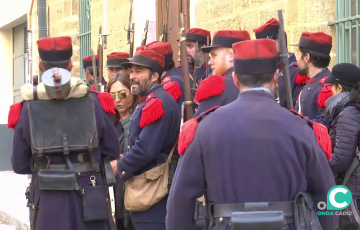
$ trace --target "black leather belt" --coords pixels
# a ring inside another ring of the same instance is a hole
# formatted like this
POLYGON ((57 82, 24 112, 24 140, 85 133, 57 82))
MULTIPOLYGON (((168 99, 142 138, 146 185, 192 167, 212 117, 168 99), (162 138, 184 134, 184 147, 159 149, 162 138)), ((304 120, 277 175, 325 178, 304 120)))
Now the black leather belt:
POLYGON ((282 211, 284 216, 293 216, 294 214, 294 205, 292 201, 287 201, 289 202, 260 202, 246 203, 224 204, 210 204, 210 208, 212 215, 213 218, 227 217, 231 217, 232 212, 240 212, 263 211, 282 211))
MULTIPOLYGON (((73 168, 76 173, 91 172, 102 171, 100 170, 96 170, 91 162, 85 162, 83 163, 72 163, 73 168)), ((48 169, 46 164, 36 163, 35 162, 34 170, 35 172, 39 172, 40 169, 59 170, 69 170, 69 167, 65 164, 50 164, 49 168, 48 169)))

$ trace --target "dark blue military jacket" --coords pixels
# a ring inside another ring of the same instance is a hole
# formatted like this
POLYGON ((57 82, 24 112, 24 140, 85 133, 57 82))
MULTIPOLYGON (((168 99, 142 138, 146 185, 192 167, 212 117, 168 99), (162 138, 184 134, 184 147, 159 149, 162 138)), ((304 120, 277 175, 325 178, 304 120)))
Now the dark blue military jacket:
MULTIPOLYGON (((133 113, 129 131, 128 144, 128 151, 123 158, 118 161, 118 167, 120 178, 125 181, 132 177, 147 171, 160 164, 159 158, 163 158, 163 154, 168 155, 173 147, 177 140, 180 128, 180 112, 175 101, 159 84, 151 87, 145 95, 147 99, 137 107, 133 113), (145 118, 150 115, 143 111, 149 111, 153 109, 154 114, 159 114, 159 111, 163 110, 162 117, 150 117, 150 122, 145 122, 146 126, 142 127, 145 118)), ((132 222, 142 222, 165 223, 167 197, 146 211, 142 212, 131 213, 132 222)))
MULTIPOLYGON (((291 52, 289 58, 289 62, 290 80, 292 93, 293 99, 293 104, 295 105, 297 99, 297 95, 295 98, 294 94, 296 94, 295 91, 296 85, 295 80, 295 76, 298 71, 298 69, 296 65, 295 66, 296 60, 296 58, 294 54, 292 53, 291 52)), ((281 69, 278 70, 280 71, 279 74, 278 83, 280 99, 280 104, 281 106, 286 108, 287 107, 286 100, 286 91, 285 80, 283 74, 283 70, 281 69)))
POLYGON ((204 80, 200 83, 201 85, 196 92, 195 101, 199 103, 196 112, 194 116, 195 117, 215 106, 223 106, 234 101, 237 97, 239 93, 239 89, 234 84, 232 76, 233 68, 230 68, 225 74, 222 78, 224 80, 221 80, 220 76, 212 76, 204 80))
POLYGON ((320 103, 319 99, 322 97, 331 97, 331 91, 327 93, 327 96, 323 95, 319 97, 320 92, 324 86, 324 80, 332 73, 326 68, 322 70, 312 78, 308 80, 306 85, 303 86, 303 90, 300 93, 296 103, 295 110, 302 114, 302 115, 306 116, 310 119, 315 121, 319 117, 323 117, 325 107, 325 103, 326 99, 322 99, 323 103, 320 103))
MULTIPOLYGON (((193 218, 196 199, 206 193, 209 201, 215 204, 256 202, 275 202, 292 201, 299 192, 308 192, 312 194, 316 204, 320 201, 326 201, 329 189, 335 185, 335 181, 323 150, 318 144, 314 132, 304 120, 279 106, 274 99, 268 92, 255 90, 242 92, 236 101, 220 108, 204 117, 197 127, 194 138, 180 159, 168 199, 166 224, 167 230, 195 230, 195 225, 193 218)), ((320 216, 323 229, 333 230, 333 216, 320 216)), ((216 229, 227 229, 228 218, 224 218, 223 222, 216 221, 216 229)), ((288 219, 290 226, 292 220, 288 219)), ((294 225, 289 228, 294 230, 294 225)))
MULTIPOLYGON (((38 177, 37 173, 32 173, 33 164, 33 159, 29 143, 31 143, 30 136, 27 102, 24 102, 20 114, 20 119, 16 125, 14 130, 13 147, 12 155, 11 159, 14 172, 20 174, 32 174, 32 178, 29 201, 30 205, 30 211, 33 204, 36 208, 37 214, 35 230, 92 230, 110 230, 108 221, 101 221, 83 222, 83 209, 82 198, 77 191, 40 191, 38 187, 38 177)), ((100 162, 101 156, 109 156, 115 160, 119 155, 119 147, 113 121, 108 113, 104 112, 96 95, 92 92, 90 95, 94 97, 95 113, 99 139, 99 147, 96 153, 97 160, 100 162)), ((87 172, 78 176, 78 181, 80 185, 85 186, 89 185, 91 175, 96 175, 97 184, 104 184, 101 172, 97 173, 87 172)), ((63 156, 51 156, 51 164, 65 164, 63 156)), ((74 163, 79 163, 77 154, 70 155, 70 160, 74 163)), ((85 155, 84 162, 90 162, 89 156, 85 155)))

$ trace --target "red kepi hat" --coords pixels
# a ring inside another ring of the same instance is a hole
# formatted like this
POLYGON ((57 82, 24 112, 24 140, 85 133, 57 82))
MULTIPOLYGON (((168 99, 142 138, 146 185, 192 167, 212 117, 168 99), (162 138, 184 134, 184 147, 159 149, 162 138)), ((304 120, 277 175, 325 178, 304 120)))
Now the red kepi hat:
POLYGON ((211 35, 210 31, 205 30, 200 28, 192 28, 188 30, 187 30, 185 35, 187 40, 191 40, 201 42, 201 43, 206 45, 207 43, 207 37, 209 37, 209 44, 211 44, 211 35))
MULTIPOLYGON (((82 60, 83 65, 82 67, 84 68, 93 66, 92 65, 92 56, 86 56, 88 57, 83 57, 82 60)), ((97 68, 99 65, 99 59, 98 55, 95 55, 96 63, 97 68)))
POLYGON ((173 55, 173 51, 170 43, 166 42, 159 41, 155 41, 153 42, 148 44, 144 46, 144 50, 152 50, 157 52, 158 53, 163 55, 165 59, 165 70, 168 70, 174 66, 173 55))
POLYGON ((238 30, 221 30, 223 31, 219 31, 215 32, 212 46, 202 47, 202 51, 206 53, 210 53, 212 48, 220 47, 224 47, 231 48, 233 44, 241 41, 250 40, 250 35, 245 29, 244 31, 238 30))
POLYGON ((332 47, 332 37, 329 35, 325 33, 321 32, 309 33, 311 32, 303 32, 301 36, 300 40, 298 44, 291 46, 298 46, 318 53, 325 54, 329 55, 332 47))
POLYGON ((161 76, 163 72, 165 65, 165 57, 155 51, 151 50, 140 50, 135 53, 135 54, 131 61, 122 63, 122 64, 125 68, 129 68, 133 65, 137 65, 147 67, 153 70, 159 74, 161 76))
POLYGON ((61 36, 63 37, 44 37, 38 40, 37 42, 39 55, 41 60, 46 61, 63 61, 68 60, 71 58, 72 54, 72 44, 71 37, 65 36, 61 36))
POLYGON ((257 39, 266 38, 274 39, 279 32, 279 22, 277 19, 273 18, 272 18, 263 25, 258 28, 253 30, 257 39))
POLYGON ((117 68, 124 68, 120 65, 124 62, 128 62, 129 54, 124 52, 114 52, 107 55, 107 65, 104 67, 108 68, 110 67, 117 68))
POLYGON ((235 73, 239 74, 256 75, 270 73, 274 73, 278 67, 278 57, 277 50, 276 41, 269 39, 259 39, 255 40, 252 40, 235 43, 233 46, 234 54, 234 69, 235 73))

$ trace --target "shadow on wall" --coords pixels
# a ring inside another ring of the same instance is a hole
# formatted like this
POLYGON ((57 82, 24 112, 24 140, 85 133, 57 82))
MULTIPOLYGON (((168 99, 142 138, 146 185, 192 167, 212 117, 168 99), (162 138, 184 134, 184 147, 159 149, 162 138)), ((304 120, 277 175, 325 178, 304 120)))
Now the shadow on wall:
POLYGON ((13 130, 7 128, 7 124, 0 124, 0 171, 12 171, 11 160, 12 146, 13 134, 13 130))

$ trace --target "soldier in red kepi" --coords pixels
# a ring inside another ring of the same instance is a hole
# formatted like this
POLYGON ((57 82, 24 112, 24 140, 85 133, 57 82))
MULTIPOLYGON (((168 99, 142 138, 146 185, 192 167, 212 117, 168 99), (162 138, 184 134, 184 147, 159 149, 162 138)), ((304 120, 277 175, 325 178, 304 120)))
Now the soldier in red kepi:
POLYGON ((195 96, 195 101, 198 105, 196 112, 194 116, 197 116, 215 106, 223 106, 235 100, 239 94, 239 90, 234 84, 232 77, 234 63, 234 59, 232 47, 233 44, 241 41, 250 40, 250 36, 247 31, 233 30, 224 30, 215 32, 212 45, 207 47, 202 48, 203 52, 210 53, 210 57, 209 64, 211 67, 213 75, 204 80, 200 83, 195 96))
POLYGON ((268 39, 257 39, 234 44, 234 68, 233 79, 240 92, 239 96, 234 102, 222 107, 217 106, 188 121, 183 125, 179 138, 178 150, 180 158, 173 184, 170 191, 167 207, 166 230, 196 230, 193 212, 198 197, 206 193, 209 221, 209 229, 285 229, 290 230, 305 229, 312 224, 313 229, 336 230, 336 216, 318 216, 315 207, 320 201, 326 201, 329 190, 336 184, 327 160, 331 158, 331 141, 325 127, 320 124, 312 122, 279 106, 273 95, 275 91, 279 72, 278 67, 278 56, 275 41, 268 39), (294 208, 295 200, 298 207, 294 208))
POLYGON ((303 32, 300 39, 299 44, 294 46, 298 46, 297 59, 298 71, 300 75, 305 75, 309 77, 298 97, 295 108, 296 111, 312 120, 323 123, 324 116, 325 102, 328 98, 332 96, 332 85, 324 82, 331 73, 328 68, 327 68, 330 62, 330 53, 332 46, 332 37, 329 35, 322 32, 311 33, 307 32, 303 32))
MULTIPOLYGON (((298 74, 298 70, 296 60, 294 53, 288 53, 290 77, 291 83, 291 91, 293 96, 293 100, 294 106, 299 93, 303 86, 308 78, 307 76, 301 75, 298 74)), ((276 18, 272 18, 263 25, 258 28, 253 30, 255 33, 257 39, 262 39, 266 38, 271 39, 277 41, 277 49, 279 54, 278 42, 279 28, 279 22, 276 18)), ((279 74, 278 85, 279 89, 280 105, 286 108, 286 93, 285 80, 283 76, 282 64, 279 64, 279 70, 280 70, 279 74)), ((286 38, 286 32, 285 35, 286 38)))
MULTIPOLYGON (((209 39, 209 43, 211 43, 211 35, 209 31, 199 28, 192 28, 186 31, 186 35, 187 51, 189 68, 190 78, 190 86, 192 89, 196 89, 198 85, 201 80, 205 79, 206 75, 206 67, 207 55, 203 52, 202 52, 201 48, 206 46, 207 42, 207 36, 209 39), (197 70, 196 83, 194 83, 194 72, 195 58, 197 63, 197 70), (197 52, 196 51, 196 43, 198 43, 197 52)), ((183 81, 182 72, 182 67, 181 65, 168 71, 163 77, 163 79, 169 76, 175 76, 179 77, 181 81, 183 81)), ((178 78, 173 81, 179 82, 178 78)))
POLYGON ((119 157, 119 147, 113 121, 111 117, 115 112, 112 99, 110 94, 93 92, 89 94, 87 85, 83 83, 83 91, 77 91, 76 95, 69 93, 78 90, 78 81, 75 87, 70 84, 72 64, 71 60, 72 52, 72 43, 70 37, 44 37, 37 41, 40 59, 40 68, 43 72, 42 81, 37 87, 35 100, 22 101, 11 106, 9 116, 8 127, 14 129, 14 133, 12 153, 12 168, 16 174, 32 174, 32 181, 26 193, 28 198, 28 205, 30 213, 30 230, 109 230, 115 227, 112 219, 106 180, 100 160, 108 157, 113 160, 119 157))
MULTIPOLYGON (((153 42, 148 44, 142 47, 142 49, 147 50, 152 50, 164 56, 165 60, 165 66, 163 76, 166 76, 167 74, 168 71, 172 71, 174 67, 173 55, 173 51, 170 43, 166 42, 159 41, 155 41, 153 42)), ((165 91, 169 93, 174 99, 177 103, 180 110, 181 106, 184 100, 183 91, 184 93, 183 85, 183 81, 181 77, 182 76, 167 76, 168 77, 162 78, 162 84, 165 91)))
MULTIPOLYGON (((121 157, 117 164, 117 171, 121 179, 126 182, 125 189, 125 207, 130 213, 131 218, 137 230, 165 230, 165 223, 167 196, 167 191, 152 203, 152 198, 156 196, 153 190, 149 190, 153 181, 151 178, 156 179, 162 176, 159 171, 155 172, 162 165, 167 164, 169 160, 176 159, 173 149, 176 144, 180 128, 180 122, 181 118, 180 111, 173 97, 165 91, 160 82, 165 65, 165 56, 153 50, 143 49, 145 50, 138 49, 131 61, 127 63, 121 64, 126 68, 131 68, 131 73, 130 77, 132 94, 145 98, 137 107, 133 113, 130 125, 128 137, 128 152, 121 157), (141 194, 137 199, 127 200, 127 193, 131 198, 140 193, 141 194), (139 192, 140 188, 145 188, 145 194, 139 192), (131 183, 141 183, 137 185, 131 187, 131 183), (134 205, 139 202, 141 207, 134 205), (146 202, 142 199, 150 198, 146 202)), ((162 173, 168 173, 169 178, 173 178, 171 174, 166 171, 167 167, 162 173)), ((163 183, 168 188, 168 180, 164 180, 163 183)), ((175 165, 170 164, 170 173, 175 165)))
MULTIPOLYGON (((82 64, 83 69, 84 67, 85 77, 88 83, 92 89, 92 91, 95 91, 95 81, 93 69, 92 60, 92 56, 86 56, 88 57, 83 57, 82 62, 83 66, 82 64)), ((98 55, 95 55, 96 63, 97 73, 99 73, 99 59, 98 55)), ((104 87, 105 90, 107 86, 107 83, 103 76, 102 80, 102 84, 104 87)))
POLYGON ((107 68, 109 81, 115 77, 117 73, 123 73, 127 75, 128 76, 130 75, 130 71, 129 69, 125 69, 121 64, 125 62, 128 62, 129 54, 124 52, 114 52, 107 55, 107 62, 105 68, 107 68))

